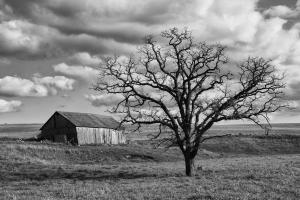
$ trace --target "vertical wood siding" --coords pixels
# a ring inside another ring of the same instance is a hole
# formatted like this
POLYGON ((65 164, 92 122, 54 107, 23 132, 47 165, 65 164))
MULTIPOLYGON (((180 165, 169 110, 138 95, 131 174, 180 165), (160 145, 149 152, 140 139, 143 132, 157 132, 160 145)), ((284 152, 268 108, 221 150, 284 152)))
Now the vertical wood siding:
POLYGON ((76 129, 74 125, 69 121, 62 116, 57 113, 55 113, 44 125, 41 131, 42 136, 43 138, 51 140, 55 142, 60 142, 64 143, 66 142, 77 143, 76 133, 76 129))
POLYGON ((110 129, 100 128, 94 128, 80 127, 76 127, 77 133, 78 144, 121 144, 126 142, 126 138, 122 132, 123 131, 118 131, 110 129))
POLYGON ((62 116, 57 113, 53 114, 55 115, 52 115, 50 119, 43 125, 43 129, 42 130, 52 129, 55 128, 55 129, 58 128, 68 128, 75 127, 70 121, 66 119, 62 116))
POLYGON ((55 142, 63 142, 63 143, 68 141, 72 143, 77 143, 76 132, 75 126, 74 128, 54 128, 50 129, 42 130, 42 133, 45 139, 47 139, 51 140, 55 142))
POLYGON ((60 135, 54 135, 54 141, 57 142, 62 143, 66 143, 67 142, 67 138, 66 134, 62 134, 60 135))

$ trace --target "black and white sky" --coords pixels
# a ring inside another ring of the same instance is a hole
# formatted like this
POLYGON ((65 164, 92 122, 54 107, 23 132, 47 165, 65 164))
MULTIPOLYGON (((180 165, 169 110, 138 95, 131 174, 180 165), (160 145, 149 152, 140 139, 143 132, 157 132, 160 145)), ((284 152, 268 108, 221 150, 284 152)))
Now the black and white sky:
POLYGON ((286 98, 295 107, 294 111, 277 113, 271 116, 272 122, 300 122, 300 0, 173 0, 6 0, 0 0, 0 123, 22 123, 43 122, 56 110, 61 110, 81 112, 104 113, 106 105, 113 103, 113 97, 106 98, 90 89, 96 79, 99 65, 105 56, 116 54, 123 56, 136 52, 137 46, 141 44, 143 37, 148 34, 157 34, 171 27, 188 28, 198 40, 203 40, 214 43, 219 42, 229 47, 228 56, 233 60, 241 60, 250 56, 262 56, 273 60, 273 64, 280 70, 286 72, 287 78, 286 98))

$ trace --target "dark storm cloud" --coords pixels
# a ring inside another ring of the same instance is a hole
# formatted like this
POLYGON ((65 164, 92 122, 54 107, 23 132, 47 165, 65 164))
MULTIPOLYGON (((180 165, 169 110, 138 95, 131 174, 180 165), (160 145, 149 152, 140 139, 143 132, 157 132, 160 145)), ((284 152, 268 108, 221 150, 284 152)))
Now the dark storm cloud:
MULTIPOLYGON (((118 53, 122 53, 131 52, 137 44, 141 43, 144 36, 151 33, 156 34, 169 27, 180 26, 184 27, 194 23, 203 17, 211 17, 206 14, 206 9, 211 7, 214 1, 206 1, 188 0, 184 1, 164 0, 140 0, 136 1, 128 0, 112 0, 108 1, 90 0, 81 1, 67 0, 28 0, 20 2, 19 0, 2 0, 2 2, 12 10, 12 20, 20 20, 15 24, 4 24, 3 28, 7 33, 2 37, 4 41, 17 41, 26 38, 23 43, 18 43, 14 45, 0 41, 0 45, 4 47, 0 53, 5 56, 30 57, 47 57, 66 54, 70 54, 80 51, 86 51, 90 53, 108 54, 113 52, 118 53), (10 37, 12 34, 15 38, 10 37), (196 8, 200 6, 200 10, 196 8)), ((221 3, 216 1, 215 4, 221 3)))
MULTIPOLYGON (((228 1, 225 6, 223 0, 139 0, 87 0, 83 1, 65 0, 0 0, 1 5, 12 12, 4 14, 8 19, 1 22, 0 44, 2 48, 0 55, 7 56, 38 58, 46 58, 72 54, 78 52, 83 51, 95 54, 129 53, 135 50, 137 45, 141 43, 144 36, 148 34, 157 34, 164 30, 175 26, 179 28, 188 27, 192 29, 195 36, 213 42, 222 42, 231 45, 237 42, 245 43, 250 52, 260 52, 255 48, 261 44, 273 48, 271 44, 283 39, 279 38, 271 41, 265 39, 264 34, 275 34, 266 31, 276 29, 282 38, 287 38, 294 44, 295 37, 287 36, 290 32, 282 33, 280 27, 284 22, 277 19, 265 21, 262 14, 255 11, 257 0, 251 0, 243 2, 236 0, 228 1), (263 37, 263 43, 259 39, 263 37)), ((264 49, 263 53, 270 52, 274 55, 273 50, 264 49)), ((291 49, 289 43, 284 42, 288 44, 286 49, 291 49)), ((238 52, 249 53, 244 50, 238 52)))
MULTIPOLYGON (((150 1, 146 1, 139 6, 142 6, 135 9, 130 8, 130 6, 122 8, 116 9, 110 4, 103 1, 87 1, 86 3, 75 1, 59 1, 55 0, 51 1, 41 0, 29 0, 21 3, 17 0, 5 0, 5 3, 10 6, 16 15, 20 17, 26 18, 35 23, 52 27, 67 35, 74 35, 84 34, 91 35, 96 37, 112 39, 121 42, 136 44, 141 42, 141 38, 145 35, 145 27, 141 27, 140 24, 147 25, 155 25, 165 23, 174 17, 170 9, 174 8, 175 3, 172 4, 170 0, 161 1, 158 5, 150 1), (129 23, 131 28, 129 30, 128 28, 129 23)), ((186 5, 183 2, 181 6, 186 5)), ((117 5, 117 1, 114 1, 117 5)), ((136 3, 130 3, 133 5, 136 3)))
POLYGON ((83 8, 79 6, 79 5, 70 1, 63 1, 51 0, 53 1, 45 0, 26 0, 21 2, 18 0, 3 0, 4 3, 12 8, 15 14, 21 17, 24 17, 29 18, 32 20, 39 20, 36 18, 40 13, 41 15, 41 11, 46 12, 44 11, 52 12, 57 15, 59 16, 72 18, 73 17, 83 8))
POLYGON ((57 0, 28 0, 20 2, 19 0, 4 0, 5 4, 11 7, 15 15, 21 18, 27 19, 31 22, 37 24, 51 27, 66 35, 77 35, 84 34, 94 36, 98 38, 105 38, 114 40, 118 42, 134 44, 140 43, 145 34, 151 32, 159 32, 161 28, 157 31, 157 27, 147 27, 150 26, 160 26, 167 23, 172 24, 175 18, 180 24, 182 19, 178 17, 185 10, 190 9, 195 1, 191 0, 179 2, 170 0, 166 0, 160 1, 156 0, 134 1, 123 0, 119 1, 114 0, 108 1, 103 1, 89 0, 85 1, 57 0))
POLYGON ((137 30, 133 31, 128 29, 121 24, 120 25, 116 25, 116 28, 110 28, 110 30, 102 29, 101 26, 94 28, 90 27, 78 27, 75 25, 67 24, 69 25, 65 25, 59 24, 61 25, 52 25, 52 27, 57 29, 58 30, 62 33, 69 36, 78 35, 84 34, 96 37, 96 38, 111 39, 115 40, 117 42, 135 44, 139 44, 143 41, 142 39, 145 35, 144 31, 137 30))
POLYGON ((126 52, 131 51, 134 49, 132 46, 128 45, 125 43, 119 43, 113 40, 94 37, 89 35, 81 34, 79 35, 74 35, 68 36, 64 35, 56 38, 54 40, 60 48, 64 50, 64 52, 69 52, 69 54, 72 54, 76 52, 88 52, 94 54, 109 54, 113 52, 119 54, 128 53, 126 52))
POLYGON ((125 43, 120 43, 112 39, 96 37, 86 34, 79 34, 65 35, 53 28, 35 24, 22 20, 12 20, 0 23, 0 55, 8 57, 27 58, 48 58, 60 56, 66 56, 81 51, 102 54, 108 54, 112 52, 121 53, 125 53, 133 48, 125 43))
MULTIPOLYGON (((30 0, 22 1, 22 3, 19 2, 21 1, 15 0, 2 0, 3 4, 2 2, 3 5, 7 5, 11 8, 12 8, 14 14, 21 17, 25 17, 27 18, 31 16, 33 11, 34 3, 39 2, 39 0, 30 0)), ((43 0, 41 0, 42 3, 43 0)))
POLYGON ((125 53, 133 49, 129 44, 136 44, 140 42, 146 31, 144 27, 129 21, 130 13, 123 14, 119 11, 99 8, 99 1, 89 1, 86 3, 76 1, 44 0, 28 0, 21 3, 17 0, 3 0, 0 5, 11 10, 11 15, 5 14, 6 18, 11 19, 6 21, 2 21, 0 29, 3 30, 0 34, 0 46, 1 44, 0 54, 5 57, 32 58, 48 58, 66 54, 71 54, 80 51, 86 51, 91 53, 108 54, 113 52, 118 53, 125 53))
POLYGON ((57 15, 61 17, 69 18, 73 18, 76 17, 77 14, 82 12, 82 6, 81 6, 78 4, 74 3, 74 1, 70 2, 71 1, 62 1, 62 2, 54 4, 43 5, 50 11, 54 13, 53 14, 57 15))

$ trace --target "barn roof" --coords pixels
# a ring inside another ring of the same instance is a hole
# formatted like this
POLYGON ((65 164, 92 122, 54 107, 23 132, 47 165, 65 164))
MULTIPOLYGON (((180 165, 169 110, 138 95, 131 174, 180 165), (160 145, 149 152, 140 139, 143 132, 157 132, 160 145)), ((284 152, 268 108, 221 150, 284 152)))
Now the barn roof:
MULTIPOLYGON (((84 127, 97 128, 101 128, 118 129, 119 127, 119 122, 118 122, 113 118, 109 116, 100 115, 96 114, 86 113, 68 112, 62 111, 57 111, 55 112, 61 115, 68 120, 77 127, 84 127)), ((41 130, 43 128, 42 126, 41 130)))
POLYGON ((105 128, 116 129, 119 127, 119 123, 113 118, 109 116, 100 115, 96 114, 86 113, 66 112, 58 111, 58 113, 62 115, 76 126, 79 127, 84 127, 105 128))

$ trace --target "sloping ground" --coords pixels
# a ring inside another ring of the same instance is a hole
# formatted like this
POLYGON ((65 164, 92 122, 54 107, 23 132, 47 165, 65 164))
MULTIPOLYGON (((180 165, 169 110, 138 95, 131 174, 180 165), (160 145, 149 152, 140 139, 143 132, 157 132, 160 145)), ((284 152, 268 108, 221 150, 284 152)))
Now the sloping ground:
MULTIPOLYGON (((230 154, 247 154, 258 155, 281 154, 287 154, 300 153, 300 135, 277 135, 267 136, 245 135, 241 136, 230 136, 208 140, 201 144, 200 148, 205 151, 205 150, 209 153, 215 153, 215 155, 230 154)), ((159 142, 155 140, 138 140, 131 143, 146 146, 154 146, 159 142)), ((178 147, 172 147, 173 149, 178 147)))
POLYGON ((36 142, 0 141, 0 200, 5 199, 38 200, 42 199, 69 200, 73 199, 88 200, 100 199, 109 200, 121 200, 126 199, 145 200, 153 199, 160 200, 189 199, 187 200, 206 199, 263 199, 298 200, 300 196, 299 184, 300 170, 300 154, 283 154, 284 152, 293 153, 299 152, 299 138, 290 137, 282 138, 248 137, 234 138, 220 138, 206 142, 203 147, 210 150, 202 150, 196 162, 196 177, 184 177, 184 163, 181 155, 175 147, 166 152, 163 148, 153 150, 149 142, 114 146, 103 145, 99 146, 70 146, 62 144, 45 144, 36 142), (235 150, 239 155, 233 154, 235 150), (270 153, 278 155, 268 155, 270 153))
POLYGON ((247 154, 257 154, 255 155, 264 154, 281 154, 300 153, 300 135, 274 135, 272 136, 232 136, 221 138, 217 138, 205 141, 202 145, 202 148, 214 152, 222 153, 247 154))
MULTIPOLYGON (((10 159, 15 161, 40 162, 55 162, 63 164, 101 164, 125 162, 171 162, 181 160, 183 158, 181 153, 177 147, 173 147, 169 149, 161 148, 153 148, 153 144, 156 141, 138 141, 125 145, 120 145, 110 146, 106 145, 92 146, 74 146, 62 144, 33 142, 21 142, 10 140, 5 141, 0 141, 0 160, 10 159)), ((226 157, 239 154, 265 155, 276 154, 293 154, 300 153, 300 136, 271 136, 267 137, 263 136, 235 136, 231 137, 219 138, 209 140, 202 144, 201 149, 199 152, 199 158, 211 158, 226 157)))
MULTIPOLYGON (((61 164, 47 156, 45 160, 37 160, 38 156, 33 156, 44 149, 40 145, 23 144, 17 144, 12 143, 4 145, 1 142, 0 161, 0 199, 37 200, 45 199, 66 200, 76 199, 85 200, 94 200, 98 199, 109 200, 121 200, 125 199, 142 200, 150 199, 163 200, 179 200, 186 199, 190 200, 207 199, 213 200, 226 199, 267 199, 290 200, 298 200, 300 196, 299 183, 300 158, 299 154, 280 155, 250 156, 214 158, 197 160, 196 177, 184 177, 184 162, 180 161, 166 162, 155 162, 151 161, 143 162, 118 162, 114 164, 100 163, 91 164, 87 163, 77 164, 73 162, 61 164), (26 149, 26 145, 33 149, 26 149), (8 154, 10 150, 13 150, 12 154, 8 154), (24 151, 28 151, 27 155, 24 151)), ((60 145, 45 145, 49 148, 66 149, 60 145)), ((142 149, 130 149, 136 153, 142 149)), ((77 147, 84 152, 85 148, 77 147)), ((50 153, 49 149, 45 149, 50 153)))
POLYGON ((0 160, 8 159, 18 161, 33 162, 37 161, 42 162, 54 162, 62 164, 85 164, 102 163, 130 162, 138 162, 151 161, 156 162, 179 160, 178 151, 167 151, 163 149, 156 149, 144 148, 143 146, 131 145, 125 145, 109 146, 105 145, 95 146, 74 146, 62 144, 45 144, 37 142, 29 142, 7 141, 2 141, 0 144, 0 160))

